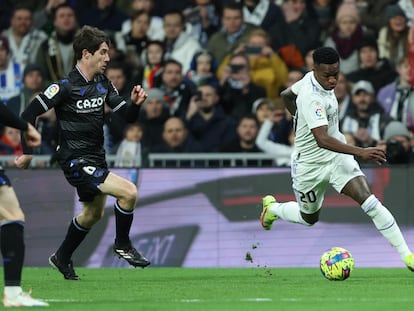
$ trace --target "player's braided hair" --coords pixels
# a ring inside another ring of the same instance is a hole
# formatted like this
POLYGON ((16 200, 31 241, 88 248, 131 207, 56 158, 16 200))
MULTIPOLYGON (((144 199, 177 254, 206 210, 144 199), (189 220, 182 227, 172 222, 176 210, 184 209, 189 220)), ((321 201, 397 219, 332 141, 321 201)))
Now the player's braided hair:
POLYGON ((313 53, 312 57, 313 57, 314 64, 318 65, 323 64, 333 64, 339 62, 339 56, 336 50, 330 47, 321 47, 317 49, 313 53))

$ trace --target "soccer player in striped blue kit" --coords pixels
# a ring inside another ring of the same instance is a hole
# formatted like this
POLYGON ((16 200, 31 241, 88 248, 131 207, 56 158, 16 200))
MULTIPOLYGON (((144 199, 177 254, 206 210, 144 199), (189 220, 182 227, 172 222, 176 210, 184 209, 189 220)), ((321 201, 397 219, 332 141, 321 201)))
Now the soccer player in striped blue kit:
POLYGON ((362 209, 372 220, 375 226, 398 252, 408 269, 414 272, 414 255, 410 250, 392 214, 376 197, 371 191, 366 178, 353 156, 359 157, 364 160, 371 160, 379 164, 386 162, 385 151, 376 147, 362 148, 346 144, 345 136, 339 131, 338 116, 338 103, 333 90, 337 84, 340 67, 338 53, 333 48, 327 47, 317 48, 313 55, 314 68, 299 81, 281 93, 287 108, 294 117, 295 141, 292 157, 291 172, 296 202, 288 202, 280 203, 271 195, 265 196, 262 200, 263 207, 260 219, 263 229, 270 230, 274 221, 279 218, 286 221, 310 226, 317 223, 327 186, 331 184, 335 190, 350 197, 358 203, 362 209))

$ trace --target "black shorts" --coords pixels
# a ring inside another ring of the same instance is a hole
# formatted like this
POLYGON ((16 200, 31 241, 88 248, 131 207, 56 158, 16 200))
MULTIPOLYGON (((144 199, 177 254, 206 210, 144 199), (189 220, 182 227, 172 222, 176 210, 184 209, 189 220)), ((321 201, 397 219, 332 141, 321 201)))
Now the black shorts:
POLYGON ((67 180, 72 186, 76 187, 79 197, 79 201, 88 202, 92 202, 96 195, 102 194, 98 186, 104 182, 109 173, 108 167, 106 165, 99 167, 91 165, 87 163, 82 159, 75 159, 65 163, 64 165, 61 165, 62 169, 67 180))
POLYGON ((11 186, 11 184, 10 180, 5 173, 5 172, 2 166, 0 166, 0 186, 5 186, 3 185, 11 186))

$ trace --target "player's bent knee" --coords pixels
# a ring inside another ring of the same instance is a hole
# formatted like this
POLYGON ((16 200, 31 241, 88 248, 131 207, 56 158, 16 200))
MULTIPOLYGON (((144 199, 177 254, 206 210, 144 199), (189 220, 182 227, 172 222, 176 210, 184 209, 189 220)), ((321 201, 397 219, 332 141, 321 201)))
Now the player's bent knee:
POLYGON ((130 183, 125 187, 122 195, 124 200, 128 201, 129 202, 135 202, 137 201, 138 193, 137 188, 134 184, 130 183))
POLYGON ((312 226, 319 221, 318 215, 312 214, 307 214, 301 213, 302 223, 303 224, 307 226, 312 226))
POLYGON ((25 220, 25 216, 23 212, 20 208, 8 209, 4 209, 0 208, 0 221, 12 222, 14 221, 18 222, 20 221, 24 222, 25 220))

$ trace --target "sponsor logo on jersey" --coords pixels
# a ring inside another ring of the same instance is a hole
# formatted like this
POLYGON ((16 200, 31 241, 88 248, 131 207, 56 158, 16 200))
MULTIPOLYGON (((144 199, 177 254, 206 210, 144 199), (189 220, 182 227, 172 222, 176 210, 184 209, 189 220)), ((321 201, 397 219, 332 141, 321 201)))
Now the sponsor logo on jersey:
POLYGON ((104 98, 102 97, 98 97, 96 98, 82 99, 77 101, 76 104, 77 109, 82 111, 86 110, 90 110, 91 111, 95 109, 93 108, 98 108, 102 106, 104 103, 104 98))
POLYGON ((44 91, 44 95, 49 99, 53 98, 59 91, 59 85, 55 84, 52 84, 44 91))

